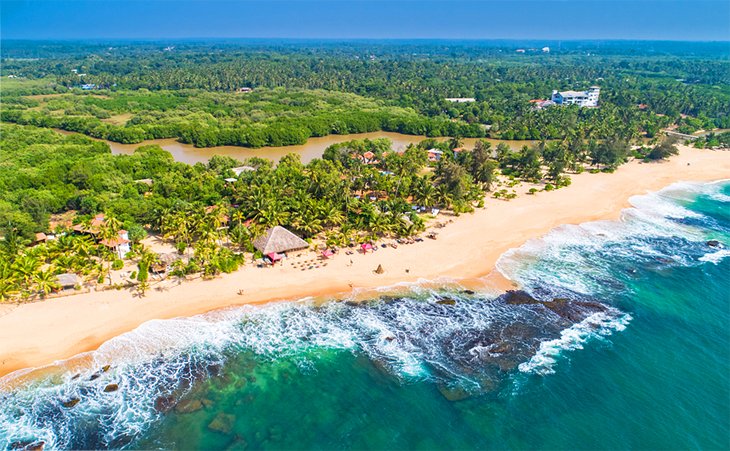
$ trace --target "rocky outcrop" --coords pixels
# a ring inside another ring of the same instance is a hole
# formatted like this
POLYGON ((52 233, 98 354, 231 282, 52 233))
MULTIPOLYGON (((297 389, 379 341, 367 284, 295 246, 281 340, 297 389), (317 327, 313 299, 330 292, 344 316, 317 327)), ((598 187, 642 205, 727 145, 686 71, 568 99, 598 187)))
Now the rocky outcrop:
POLYGON ((235 416, 221 412, 208 424, 208 429, 228 435, 232 431, 235 420, 235 416))
POLYGON ((73 397, 66 401, 63 401, 62 403, 63 407, 70 408, 74 407, 76 405, 80 402, 80 398, 76 397, 73 397))
POLYGON ((177 403, 175 397, 170 395, 162 396, 158 397, 155 401, 155 410, 161 413, 166 413, 173 409, 177 403))

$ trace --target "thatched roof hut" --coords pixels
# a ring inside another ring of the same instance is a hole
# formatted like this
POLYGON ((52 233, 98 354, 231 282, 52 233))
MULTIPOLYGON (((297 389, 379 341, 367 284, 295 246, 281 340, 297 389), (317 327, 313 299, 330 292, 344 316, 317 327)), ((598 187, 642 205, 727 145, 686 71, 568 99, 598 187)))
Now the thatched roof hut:
POLYGON ((71 273, 63 273, 65 274, 60 274, 56 276, 56 281, 59 286, 63 289, 75 288, 78 285, 80 285, 80 281, 79 277, 75 274, 71 273))
POLYGON ((178 253, 174 252, 168 253, 161 253, 157 255, 157 260, 152 266, 153 271, 158 273, 165 272, 178 260, 182 258, 178 253))
POLYGON ((288 230, 280 226, 276 226, 266 231, 266 233, 256 238, 253 242, 255 248, 265 255, 273 253, 280 253, 297 250, 304 249, 309 246, 307 242, 288 230))

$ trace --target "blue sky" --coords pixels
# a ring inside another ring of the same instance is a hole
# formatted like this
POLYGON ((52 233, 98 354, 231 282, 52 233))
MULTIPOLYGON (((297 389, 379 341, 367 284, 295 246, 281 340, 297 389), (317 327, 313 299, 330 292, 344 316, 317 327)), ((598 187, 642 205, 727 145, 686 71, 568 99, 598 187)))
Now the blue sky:
POLYGON ((457 0, 372 0, 368 1, 274 0, 183 0, 0 0, 0 36, 4 39, 164 38, 235 37, 330 38, 440 38, 463 39, 631 39, 686 40, 730 40, 730 0, 457 0))

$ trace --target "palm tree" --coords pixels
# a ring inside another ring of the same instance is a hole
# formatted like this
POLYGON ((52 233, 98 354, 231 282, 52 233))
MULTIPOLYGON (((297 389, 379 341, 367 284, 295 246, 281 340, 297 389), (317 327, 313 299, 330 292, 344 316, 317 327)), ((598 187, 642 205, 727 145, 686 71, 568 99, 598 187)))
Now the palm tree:
POLYGON ((36 289, 40 292, 42 297, 45 297, 50 292, 60 288, 60 285, 56 281, 56 276, 50 271, 40 271, 34 275, 33 280, 36 289))
MULTIPOLYGON (((87 235, 83 235, 74 238, 71 243, 71 249, 75 254, 80 255, 85 257, 89 255, 93 244, 90 239, 87 235)), ((66 238, 65 237, 60 238, 66 238)))
POLYGON ((4 302, 16 296, 19 292, 16 284, 12 280, 6 279, 0 279, 0 302, 4 302))
POLYGON ((32 280, 41 264, 40 261, 31 255, 25 254, 15 260, 12 266, 12 269, 21 276, 25 289, 29 289, 32 284, 32 280))

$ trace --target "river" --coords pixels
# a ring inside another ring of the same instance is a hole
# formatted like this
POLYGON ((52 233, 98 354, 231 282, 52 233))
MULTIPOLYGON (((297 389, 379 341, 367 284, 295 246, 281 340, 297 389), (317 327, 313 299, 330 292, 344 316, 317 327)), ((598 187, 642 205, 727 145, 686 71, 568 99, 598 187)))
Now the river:
MULTIPOLYGON (((132 154, 139 146, 156 144, 171 153, 176 161, 192 164, 200 162, 205 163, 214 155, 228 156, 242 161, 248 158, 255 157, 266 158, 276 162, 285 155, 291 153, 297 153, 301 156, 302 162, 307 163, 316 158, 321 157, 325 149, 333 144, 359 139, 368 139, 387 138, 392 141, 394 150, 401 150, 410 144, 415 144, 429 137, 418 135, 408 135, 397 133, 380 131, 367 133, 340 135, 332 135, 311 138, 303 145, 273 147, 251 148, 235 146, 221 146, 206 148, 197 148, 190 144, 185 144, 173 139, 164 139, 148 140, 135 144, 124 144, 103 140, 108 143, 113 154, 132 154)), ((532 144, 536 141, 503 141, 492 139, 485 139, 495 145, 500 142, 505 142, 514 150, 532 144)), ((466 138, 462 140, 465 147, 472 148, 478 138, 466 138)), ((56 130, 62 133, 69 134, 74 132, 56 130)), ((443 141, 450 138, 436 138, 443 141)))

